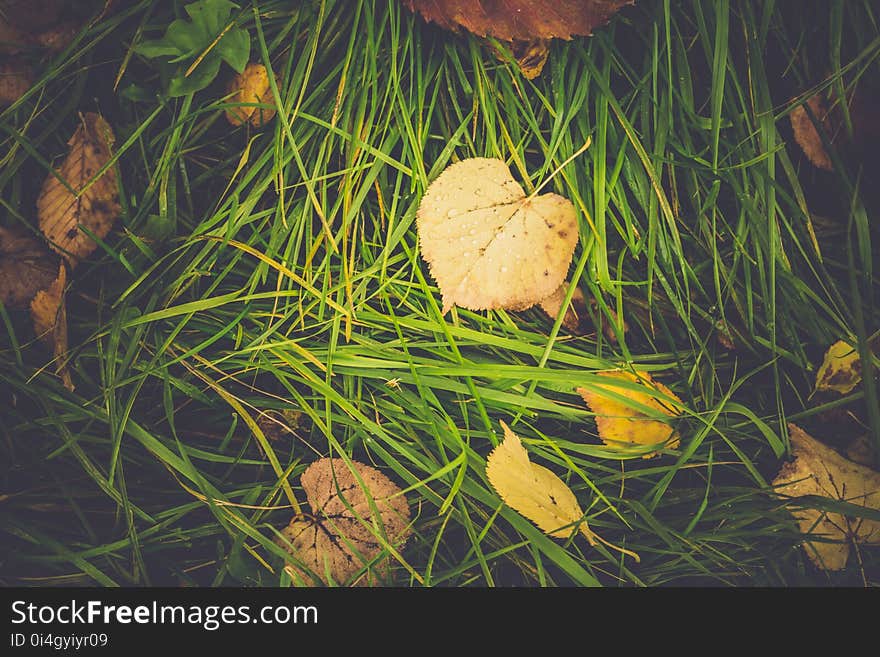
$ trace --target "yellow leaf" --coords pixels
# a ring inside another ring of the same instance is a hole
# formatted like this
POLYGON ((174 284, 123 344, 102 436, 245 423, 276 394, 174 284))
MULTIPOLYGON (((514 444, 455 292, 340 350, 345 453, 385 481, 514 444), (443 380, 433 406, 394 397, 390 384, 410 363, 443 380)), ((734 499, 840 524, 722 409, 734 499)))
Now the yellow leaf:
POLYGON ((226 92, 232 94, 227 101, 231 103, 244 103, 252 105, 241 105, 228 108, 225 113, 229 123, 235 126, 248 122, 255 127, 261 127, 270 121, 274 116, 277 110, 273 107, 257 107, 256 104, 263 104, 274 105, 267 69, 262 64, 254 63, 248 63, 243 72, 231 79, 226 92))
MULTIPOLYGON (((880 511, 880 473, 872 469, 849 460, 813 438, 791 422, 788 426, 794 460, 784 465, 772 483, 780 492, 791 497, 814 495, 847 502, 880 511)), ((808 557, 819 567, 831 571, 843 569, 847 563, 851 544, 880 545, 880 522, 866 518, 848 517, 838 513, 806 508, 795 512, 802 533, 835 541, 819 540, 808 541, 805 545, 808 557)))
POLYGON ((851 392, 861 381, 861 363, 857 349, 843 341, 837 341, 828 348, 822 364, 817 372, 815 388, 817 392, 834 391, 844 394, 851 392))
MULTIPOLYGON (((595 414, 599 437, 609 446, 623 448, 635 446, 654 446, 676 449, 679 443, 678 435, 668 423, 650 416, 647 411, 672 417, 681 413, 683 403, 669 388, 651 378, 649 374, 642 372, 616 371, 596 373, 601 377, 612 380, 610 384, 595 384, 590 388, 578 388, 577 391, 595 414)), ((650 458, 659 452, 651 452, 643 457, 650 458)))
POLYGON ((546 533, 557 538, 567 538, 572 534, 574 523, 580 523, 578 528, 593 545, 594 537, 583 517, 583 512, 572 490, 555 474, 547 468, 530 462, 529 457, 519 438, 503 421, 504 439, 487 457, 486 474, 492 486, 506 504, 533 522, 546 533))
POLYGON ((552 295, 562 283, 568 270, 578 237, 578 226, 575 208, 569 200, 552 193, 527 197, 522 187, 513 179, 506 164, 500 159, 472 158, 452 164, 431 184, 421 202, 417 214, 417 224, 422 255, 429 264, 443 298, 443 313, 455 304, 472 310, 497 309, 524 310, 552 295))

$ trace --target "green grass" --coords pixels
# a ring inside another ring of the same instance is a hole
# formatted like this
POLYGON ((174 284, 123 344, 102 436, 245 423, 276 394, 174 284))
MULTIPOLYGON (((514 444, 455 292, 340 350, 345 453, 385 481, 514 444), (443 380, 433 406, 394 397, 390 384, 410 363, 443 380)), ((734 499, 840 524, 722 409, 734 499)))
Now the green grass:
POLYGON ((224 79, 189 98, 165 99, 154 64, 129 51, 139 39, 159 36, 184 3, 129 3, 83 32, 66 52, 40 61, 38 81, 26 97, 0 115, 0 221, 36 228, 34 200, 51 161, 63 153, 80 111, 101 111, 113 127, 124 217, 99 250, 76 270, 68 297, 73 393, 59 384, 23 315, 0 308, 0 581, 7 585, 287 584, 273 540, 304 498, 298 476, 318 456, 342 453, 377 466, 407 489, 415 530, 395 568, 398 585, 785 585, 878 583, 878 549, 864 548, 843 574, 824 575, 805 559, 792 515, 768 488, 787 451, 786 422, 793 421, 838 444, 862 431, 880 444, 880 404, 872 381, 839 403, 810 400, 816 365, 827 346, 841 337, 865 342, 878 327, 877 228, 868 196, 874 183, 842 156, 831 175, 812 170, 791 138, 787 114, 814 89, 880 82, 879 15, 871 0, 638 2, 590 38, 554 43, 544 75, 530 83, 473 37, 450 35, 415 18, 394 1, 262 1, 243 5, 237 21, 252 34, 252 55, 275 71, 277 118, 263 130, 231 129, 224 119, 224 79), (449 163, 470 156, 502 157, 528 192, 538 186, 590 137, 593 144, 546 185, 574 202, 581 226, 571 277, 596 302, 594 321, 612 329, 574 337, 537 310, 440 313, 440 295, 420 257, 414 219, 423 190, 449 163), (673 389, 690 408, 679 424, 681 446, 653 460, 615 453, 600 443, 591 414, 574 391, 620 363, 640 365, 673 389), (550 538, 502 503, 484 478, 485 456, 499 439, 502 419, 523 438, 534 460, 554 469, 575 489, 594 532, 641 555, 640 563, 604 547, 550 538), (271 409, 302 411, 302 422, 276 440, 266 439, 256 421, 271 409), (862 424, 822 423, 823 413, 837 408, 864 419, 862 424), (717 338, 726 325, 737 349, 726 350, 717 338))

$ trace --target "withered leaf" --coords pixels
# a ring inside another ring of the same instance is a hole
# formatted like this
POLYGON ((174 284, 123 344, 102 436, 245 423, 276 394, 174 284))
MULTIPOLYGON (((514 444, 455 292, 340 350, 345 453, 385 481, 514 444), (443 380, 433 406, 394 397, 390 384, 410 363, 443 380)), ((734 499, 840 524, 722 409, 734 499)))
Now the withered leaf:
POLYGON ((80 226, 88 230, 101 240, 109 233, 120 214, 116 176, 114 169, 110 167, 87 188, 88 183, 110 159, 110 149, 114 140, 112 130, 100 114, 88 113, 82 117, 81 124, 68 142, 71 149, 56 173, 76 193, 72 193, 52 172, 46 177, 37 201, 37 209, 40 226, 49 241, 51 247, 67 259, 72 267, 94 251, 98 244, 80 226))
POLYGON ((330 580, 338 584, 376 585, 389 580, 390 558, 382 554, 387 543, 399 549, 410 535, 410 514, 408 505, 400 489, 385 475, 374 467, 352 461, 357 477, 342 458, 323 458, 310 465, 301 477, 301 484, 306 493, 313 516, 296 516, 282 532, 286 542, 279 540, 279 544, 290 552, 297 562, 287 565, 304 585, 329 584, 330 580))
MULTIPOLYGON (((246 103, 274 105, 268 74, 266 67, 258 63, 248 63, 243 72, 234 76, 230 81, 227 90, 227 94, 232 94, 226 101, 232 103, 246 103)), ((276 113, 275 107, 261 107, 242 105, 226 109, 225 114, 229 123, 235 126, 248 122, 255 127, 261 127, 270 121, 276 113)))
POLYGON ((444 313, 456 304, 473 310, 505 308, 522 311, 556 292, 566 275, 578 237, 578 226, 574 205, 568 200, 552 192, 528 198, 501 159, 469 158, 448 166, 429 187, 418 208, 417 223, 422 255, 429 264, 442 295, 444 313))
POLYGON ((576 35, 590 35, 595 28, 604 24, 625 5, 632 4, 634 0, 405 0, 409 8, 420 13, 425 20, 434 22, 446 29, 453 30, 463 28, 479 36, 490 36, 507 41, 557 38, 568 39, 576 35))
POLYGON ((858 349, 841 340, 836 342, 829 347, 817 372, 815 386, 817 392, 833 391, 842 394, 847 394, 853 391, 862 381, 862 365, 858 349))
POLYGON ((70 390, 74 389, 71 377, 66 362, 68 343, 65 294, 67 282, 67 271, 65 263, 60 262, 56 279, 46 289, 38 291, 30 304, 31 316, 36 334, 52 351, 55 362, 55 369, 65 386, 70 390))
POLYGON ((26 308, 37 293, 49 287, 58 277, 58 258, 48 250, 43 243, 22 230, 0 227, 0 300, 5 306, 13 308, 26 308))
MULTIPOLYGON (((523 76, 530 80, 537 78, 543 70, 549 55, 550 39, 535 39, 530 41, 512 41, 504 44, 517 64, 523 76)), ((495 50, 496 57, 502 61, 507 61, 507 57, 501 50, 495 50)))
MULTIPOLYGON (((880 510, 880 473, 845 458, 832 449, 819 442, 792 422, 788 426, 794 460, 784 465, 772 483, 781 494, 793 497, 813 495, 880 510)), ((826 540, 809 540, 804 546, 808 556, 818 567, 831 571, 842 570, 848 561, 851 544, 880 545, 880 522, 817 509, 804 508, 794 512, 802 533, 826 540)))

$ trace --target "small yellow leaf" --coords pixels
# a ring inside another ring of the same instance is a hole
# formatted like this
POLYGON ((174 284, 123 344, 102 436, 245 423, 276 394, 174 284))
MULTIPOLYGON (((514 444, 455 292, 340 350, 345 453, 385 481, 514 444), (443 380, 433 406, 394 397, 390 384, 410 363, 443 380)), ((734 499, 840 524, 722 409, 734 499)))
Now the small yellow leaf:
MULTIPOLYGON (((595 384, 590 388, 578 388, 577 391, 595 414, 599 437, 609 446, 622 448, 655 445, 675 449, 679 443, 678 435, 667 422, 648 416, 643 407, 662 415, 673 417, 681 413, 683 403, 669 388, 651 378, 649 374, 642 372, 616 371, 596 373, 601 377, 612 380, 610 384, 595 384), (618 397, 624 397, 631 405, 618 397)), ((651 452, 643 457, 650 458, 659 452, 651 452)))
POLYGON ((546 533, 556 538, 566 538, 571 535, 574 523, 580 523, 578 528, 593 545, 594 537, 583 517, 583 512, 572 490, 555 474, 547 468, 530 462, 528 454, 517 435, 502 421, 505 438, 487 457, 486 474, 491 484, 503 501, 513 509, 533 522, 546 533))
POLYGON ((822 364, 817 372, 815 388, 817 392, 834 391, 844 394, 851 392, 861 381, 861 363, 857 349, 843 341, 837 341, 828 348, 822 364))
POLYGON ((227 101, 231 103, 245 103, 254 105, 242 105, 228 108, 225 113, 229 123, 235 126, 248 122, 255 127, 261 127, 270 121, 276 113, 275 107, 258 107, 254 104, 273 104, 272 93, 267 70, 262 64, 254 63, 248 63, 243 72, 231 79, 226 92, 232 94, 227 101))
POLYGON ((572 201, 553 193, 527 197, 523 189, 513 178, 507 165, 501 159, 469 158, 451 165, 430 185, 418 208, 417 221, 421 253, 429 265, 443 297, 443 313, 455 305, 473 310, 494 309, 524 310, 552 295, 562 284, 569 267, 578 237, 578 221, 572 201))

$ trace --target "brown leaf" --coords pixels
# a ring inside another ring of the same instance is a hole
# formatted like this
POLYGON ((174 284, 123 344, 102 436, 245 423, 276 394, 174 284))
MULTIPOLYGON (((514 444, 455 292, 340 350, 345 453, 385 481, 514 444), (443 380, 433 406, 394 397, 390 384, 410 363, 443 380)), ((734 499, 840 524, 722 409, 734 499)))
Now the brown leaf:
POLYGON ((34 81, 30 67, 21 58, 11 57, 0 62, 0 106, 11 105, 27 92, 34 81))
POLYGON ((54 282, 58 275, 58 259, 43 244, 28 233, 20 230, 0 227, 0 301, 6 306, 12 308, 26 308, 39 291, 46 289, 54 282))
MULTIPOLYGON (((847 459, 813 438, 797 426, 789 422, 788 426, 794 460, 784 465, 772 483, 782 494, 793 497, 813 495, 839 500, 874 509, 880 509, 880 473, 847 459)), ((819 567, 829 571, 842 570, 847 564, 851 543, 880 546, 880 522, 864 518, 849 517, 842 514, 807 508, 794 513, 804 534, 834 541, 812 540, 805 544, 808 557, 819 567)))
POLYGON ((67 272, 66 265, 61 261, 57 276, 47 289, 41 290, 35 295, 30 305, 31 315, 36 335, 52 350, 55 361, 56 373, 60 376, 65 387, 72 391, 74 388, 71 377, 66 365, 66 358, 68 343, 65 298, 65 290, 67 282, 67 272))
POLYGON ((594 28, 606 23, 623 5, 632 4, 634 0, 405 0, 409 8, 420 13, 425 20, 434 22, 446 29, 453 30, 463 28, 479 36, 490 36, 507 41, 557 38, 568 39, 575 35, 591 35, 594 28))
MULTIPOLYGON (((832 167, 832 163, 813 122, 804 107, 801 105, 792 110, 789 116, 794 138, 812 164, 818 168, 830 171, 832 167)), ((822 126, 824 131, 830 136, 833 131, 828 108, 822 95, 818 94, 808 99, 805 103, 814 117, 822 126)))
POLYGON ((552 193, 527 197, 521 186, 513 179, 506 164, 501 159, 469 158, 448 166, 429 187, 418 208, 417 221, 421 253, 430 266, 442 294, 444 315, 454 304, 473 310, 506 308, 512 310, 524 310, 554 294, 565 279, 578 237, 578 226, 575 208, 569 200, 552 193))
POLYGON ((100 114, 86 113, 81 124, 68 142, 71 149, 56 173, 78 194, 74 194, 52 173, 47 176, 37 201, 37 209, 40 226, 53 248, 67 258, 72 268, 96 249, 96 242, 80 226, 95 234, 99 238, 103 238, 109 233, 120 213, 116 176, 114 169, 110 167, 86 189, 87 184, 110 159, 110 148, 114 140, 112 130, 100 114))
POLYGON ((306 585, 327 584, 331 581, 340 584, 375 585, 388 579, 390 564, 388 556, 380 557, 386 543, 399 548, 409 536, 410 512, 405 498, 398 487, 378 469, 352 461, 357 477, 342 458, 323 458, 309 466, 301 477, 301 484, 306 493, 314 517, 296 516, 282 532, 287 542, 279 541, 298 561, 287 566, 306 585), (352 583, 351 578, 366 568, 352 583), (373 504, 379 515, 373 513, 373 504))
MULTIPOLYGON (((562 320, 562 325, 572 333, 578 333, 584 320, 588 315, 584 293, 579 288, 575 288, 571 301, 562 320)), ((554 322, 562 307, 570 283, 564 282, 554 293, 540 301, 540 307, 554 322)))
MULTIPOLYGON (((529 41, 518 41, 508 42, 504 45, 509 50, 509 54, 517 63, 523 76, 530 80, 537 78, 543 70, 549 55, 550 39, 536 39, 529 41)), ((507 61, 507 55, 500 49, 495 49, 496 58, 502 61, 507 61)))
MULTIPOLYGON (((249 63, 241 74, 236 75, 230 80, 227 90, 227 94, 232 94, 227 100, 231 103, 259 103, 274 105, 267 69, 260 63, 249 63)), ((229 123, 235 126, 248 122, 255 127, 261 127, 270 121, 276 113, 275 107, 261 107, 242 105, 226 109, 225 114, 229 123)))

